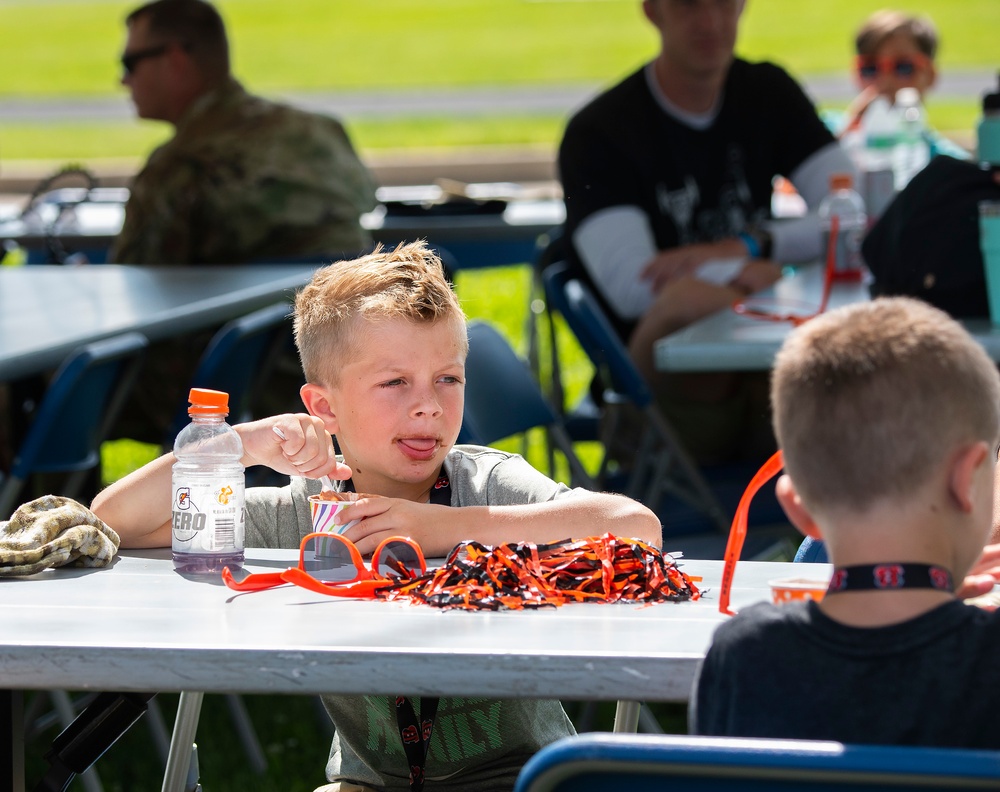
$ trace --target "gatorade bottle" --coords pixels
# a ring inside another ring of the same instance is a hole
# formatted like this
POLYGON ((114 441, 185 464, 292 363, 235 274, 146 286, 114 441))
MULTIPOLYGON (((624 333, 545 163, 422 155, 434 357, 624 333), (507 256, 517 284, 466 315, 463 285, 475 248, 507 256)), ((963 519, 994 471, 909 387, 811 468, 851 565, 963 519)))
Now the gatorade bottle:
POLYGON ((196 388, 190 390, 188 411, 192 421, 177 436, 173 451, 177 460, 172 469, 172 549, 175 570, 189 573, 219 573, 224 566, 241 567, 244 560, 244 467, 240 462, 244 450, 239 435, 224 421, 228 413, 228 393, 196 388))
POLYGON ((863 262, 861 254, 861 246, 867 223, 864 201, 853 188, 852 177, 848 174, 835 174, 830 177, 830 191, 819 205, 818 212, 824 231, 824 256, 829 249, 829 236, 831 228, 831 218, 836 217, 838 221, 838 228, 835 251, 836 260, 834 268, 834 278, 840 280, 861 280, 863 273, 863 262))

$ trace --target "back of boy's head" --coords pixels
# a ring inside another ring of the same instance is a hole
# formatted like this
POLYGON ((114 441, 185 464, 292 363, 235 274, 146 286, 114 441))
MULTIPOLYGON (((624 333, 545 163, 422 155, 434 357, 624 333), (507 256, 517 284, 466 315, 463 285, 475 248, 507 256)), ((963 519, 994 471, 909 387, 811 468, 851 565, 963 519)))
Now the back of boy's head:
POLYGON ((994 363, 961 325, 939 309, 911 298, 885 298, 832 311, 812 320, 791 333, 777 356, 771 387, 775 433, 785 458, 785 466, 807 508, 864 511, 882 499, 901 499, 919 490, 957 445, 976 441, 995 442, 1000 431, 1000 376, 994 363))
POLYGON ((901 34, 909 36, 914 42, 920 52, 932 60, 935 58, 938 45, 938 33, 930 18, 910 15, 896 10, 880 10, 872 14, 859 29, 855 38, 856 54, 863 56, 874 56, 883 43, 894 35, 901 34))
POLYGON ((402 319, 420 323, 430 323, 445 320, 464 321, 464 315, 457 298, 446 277, 440 259, 422 240, 387 250, 379 246, 370 254, 354 260, 336 262, 317 271, 307 286, 296 297, 294 315, 294 334, 306 379, 311 382, 325 384, 335 381, 339 363, 352 355, 357 338, 357 322, 402 319))

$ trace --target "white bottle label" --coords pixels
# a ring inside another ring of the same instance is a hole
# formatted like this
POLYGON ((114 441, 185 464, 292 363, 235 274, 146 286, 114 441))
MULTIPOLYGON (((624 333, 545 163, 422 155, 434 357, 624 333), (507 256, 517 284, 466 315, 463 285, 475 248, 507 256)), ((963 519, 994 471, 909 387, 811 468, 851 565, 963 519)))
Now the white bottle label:
POLYGON ((181 486, 174 484, 172 520, 172 549, 174 553, 194 553, 198 554, 243 551, 245 539, 244 484, 242 477, 232 478, 221 477, 214 480, 206 480, 181 486))
MULTIPOLYGON (((850 226, 846 225, 840 229, 835 245, 835 272, 842 273, 859 272, 863 265, 863 260, 861 250, 863 240, 864 230, 861 226, 850 226)), ((823 246, 824 254, 828 249, 830 232, 828 228, 823 233, 823 246)))

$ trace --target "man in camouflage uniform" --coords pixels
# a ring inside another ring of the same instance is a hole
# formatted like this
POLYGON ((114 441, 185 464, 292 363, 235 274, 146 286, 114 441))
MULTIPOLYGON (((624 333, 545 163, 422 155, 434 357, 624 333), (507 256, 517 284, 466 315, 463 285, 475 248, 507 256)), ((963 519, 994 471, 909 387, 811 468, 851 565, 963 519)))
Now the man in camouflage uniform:
MULTIPOLYGON (((154 151, 133 183, 122 230, 109 253, 109 262, 157 265, 227 264, 308 257, 324 262, 353 258, 372 241, 360 225, 360 215, 376 206, 374 181, 354 151, 342 125, 332 118, 309 113, 248 94, 231 75, 226 30, 218 10, 203 0, 158 0, 139 7, 126 17, 127 38, 122 58, 123 78, 140 118, 167 121, 175 127, 175 137, 154 151)), ((196 364, 217 327, 189 336, 169 338, 150 347, 136 386, 110 435, 157 443, 164 441, 177 407, 184 404, 196 364)), ((303 381, 297 357, 290 345, 251 408, 259 415, 302 409, 297 393, 303 381)))
POLYGON ((222 264, 311 255, 328 259, 357 253, 371 242, 359 223, 359 216, 375 206, 374 181, 355 153, 339 121, 249 95, 231 75, 224 23, 215 8, 202 0, 159 0, 139 7, 127 16, 128 35, 123 57, 123 84, 129 89, 139 117, 167 121, 175 126, 175 137, 155 150, 133 183, 123 228, 109 255, 109 261, 139 264, 222 264))

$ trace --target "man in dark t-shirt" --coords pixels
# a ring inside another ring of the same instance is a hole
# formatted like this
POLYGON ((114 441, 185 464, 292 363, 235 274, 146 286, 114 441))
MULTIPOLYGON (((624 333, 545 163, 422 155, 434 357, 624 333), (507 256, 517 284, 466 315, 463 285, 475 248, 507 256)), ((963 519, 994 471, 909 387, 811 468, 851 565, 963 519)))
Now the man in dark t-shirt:
POLYGON ((779 174, 789 178, 812 209, 826 193, 831 173, 854 172, 850 161, 817 115, 811 102, 791 77, 772 63, 751 64, 732 55, 744 0, 644 0, 644 13, 661 35, 661 51, 656 59, 592 101, 570 120, 560 149, 559 165, 567 209, 566 230, 571 264, 595 289, 641 370, 663 397, 659 400, 696 456, 704 461, 731 456, 740 445, 747 416, 747 378, 727 374, 669 377, 656 373, 651 348, 656 339, 775 281, 781 271, 773 261, 806 261, 820 256, 820 223, 814 214, 779 223, 771 220, 772 179, 779 174), (698 437, 704 427, 716 437, 698 437))

